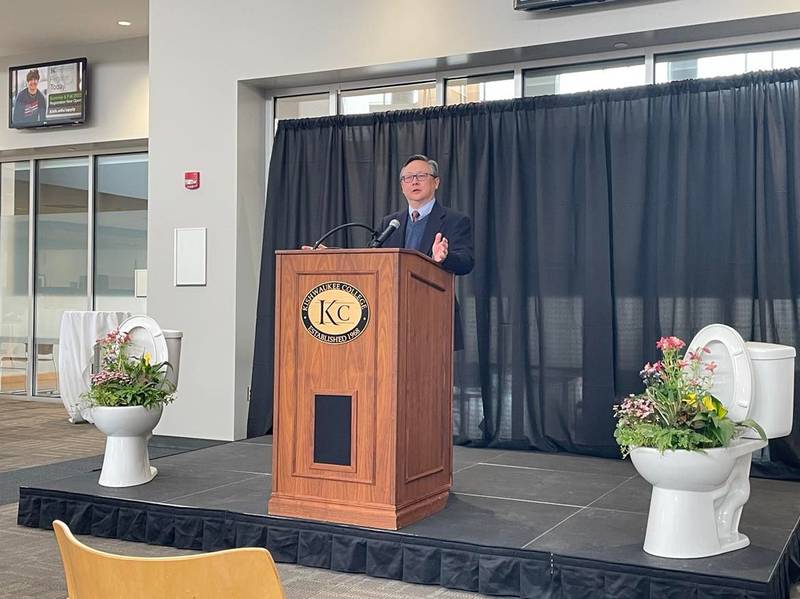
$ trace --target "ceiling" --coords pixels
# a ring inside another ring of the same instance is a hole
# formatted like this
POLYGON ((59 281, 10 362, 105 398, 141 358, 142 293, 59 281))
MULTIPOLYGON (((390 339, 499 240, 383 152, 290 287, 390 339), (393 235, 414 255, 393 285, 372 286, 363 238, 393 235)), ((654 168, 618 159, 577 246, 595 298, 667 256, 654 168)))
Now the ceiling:
POLYGON ((29 2, 9 2, 0 22, 0 57, 19 55, 47 48, 69 45, 97 43, 148 36, 148 0, 74 0, 67 2, 60 0, 40 0, 29 2), (121 20, 131 21, 132 25, 124 28, 116 23, 121 20))

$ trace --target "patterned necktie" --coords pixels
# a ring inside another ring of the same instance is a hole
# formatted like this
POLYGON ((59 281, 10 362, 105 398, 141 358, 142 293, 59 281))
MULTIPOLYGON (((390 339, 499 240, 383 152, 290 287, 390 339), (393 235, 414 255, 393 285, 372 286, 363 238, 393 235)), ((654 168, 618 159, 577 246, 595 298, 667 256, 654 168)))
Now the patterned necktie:
POLYGON ((417 222, 417 221, 419 218, 419 212, 415 210, 411 213, 412 222, 417 222))

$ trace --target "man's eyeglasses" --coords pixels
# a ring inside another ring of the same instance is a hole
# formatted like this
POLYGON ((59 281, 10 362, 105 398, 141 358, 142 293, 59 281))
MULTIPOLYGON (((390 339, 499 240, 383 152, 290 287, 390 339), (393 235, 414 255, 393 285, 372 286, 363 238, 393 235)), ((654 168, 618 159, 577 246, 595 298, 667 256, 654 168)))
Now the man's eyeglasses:
POLYGON ((417 181, 422 182, 426 181, 430 177, 434 177, 434 175, 430 173, 415 173, 407 175, 400 177, 400 181, 404 183, 409 183, 413 181, 417 181))

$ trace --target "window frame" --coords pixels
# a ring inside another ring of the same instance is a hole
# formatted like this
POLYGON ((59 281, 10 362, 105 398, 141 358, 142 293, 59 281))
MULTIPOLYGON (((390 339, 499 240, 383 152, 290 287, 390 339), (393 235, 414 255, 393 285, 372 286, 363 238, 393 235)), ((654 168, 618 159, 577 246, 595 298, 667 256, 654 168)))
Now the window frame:
MULTIPOLYGON (((715 57, 771 51, 788 50, 800 50, 800 37, 789 37, 781 40, 734 44, 710 48, 690 49, 671 52, 653 53, 653 81, 656 82, 657 68, 659 64, 669 63, 671 59, 686 60, 715 57)), ((671 83, 679 79, 660 82, 658 84, 671 83)), ((699 77, 695 79, 706 79, 699 77)))
MULTIPOLYGON (((649 72, 646 55, 640 55, 627 58, 621 58, 613 60, 596 61, 570 65, 566 66, 548 67, 525 69, 522 71, 523 97, 538 97, 524 95, 525 89, 525 82, 526 76, 535 74, 540 76, 569 74, 592 71, 605 68, 617 68, 629 66, 643 66, 645 73, 645 81, 637 85, 646 85, 649 80, 648 73, 649 72)), ((624 86, 613 88, 603 88, 606 89, 623 89, 636 86, 624 86)))
MULTIPOLYGON (((336 95, 337 105, 337 115, 345 115, 347 113, 343 112, 343 102, 344 95, 353 92, 369 91, 374 90, 375 94, 384 93, 393 93, 390 91, 386 91, 392 88, 408 87, 420 85, 428 85, 432 84, 435 94, 435 101, 433 106, 439 105, 439 94, 436 78, 425 78, 414 81, 404 82, 396 82, 388 85, 359 87, 343 87, 339 89, 336 95)), ((361 114, 372 114, 368 112, 366 113, 348 113, 354 115, 361 114)), ((390 109, 382 112, 388 112, 393 109, 390 109)), ((359 94, 362 96, 370 94, 359 94)))
MULTIPOLYGON (((511 99, 520 97, 517 93, 516 79, 517 75, 515 69, 505 69, 503 70, 492 70, 480 73, 463 76, 447 76, 443 78, 443 82, 444 92, 442 98, 442 105, 449 105, 449 106, 462 104, 462 102, 452 104, 447 102, 447 88, 450 81, 462 79, 467 80, 467 86, 470 79, 478 79, 491 80, 492 76, 497 78, 493 80, 504 80, 503 75, 511 75, 510 79, 514 82, 514 94, 511 99)), ((477 81, 480 83, 485 81, 477 81)))
MULTIPOLYGON (((708 39, 704 40, 619 49, 611 48, 607 51, 553 57, 517 62, 502 62, 492 63, 489 56, 485 65, 465 68, 424 68, 419 61, 406 65, 390 65, 372 68, 373 70, 396 71, 397 75, 372 78, 359 78, 331 83, 312 84, 303 86, 280 86, 280 78, 271 80, 271 85, 265 89, 269 127, 272 134, 268 135, 267 150, 271 150, 271 142, 277 129, 277 122, 275 118, 275 103, 279 98, 324 93, 329 95, 329 116, 341 115, 340 93, 350 91, 434 81, 436 85, 436 106, 445 106, 447 80, 491 75, 514 72, 514 98, 522 98, 524 90, 524 75, 525 71, 562 70, 569 72, 586 65, 631 61, 644 58, 645 70, 645 85, 655 83, 656 60, 664 57, 700 53, 709 56, 740 51, 747 48, 779 49, 796 44, 800 45, 800 30, 793 30, 708 39)), ((438 66, 447 61, 433 60, 422 62, 438 66)))

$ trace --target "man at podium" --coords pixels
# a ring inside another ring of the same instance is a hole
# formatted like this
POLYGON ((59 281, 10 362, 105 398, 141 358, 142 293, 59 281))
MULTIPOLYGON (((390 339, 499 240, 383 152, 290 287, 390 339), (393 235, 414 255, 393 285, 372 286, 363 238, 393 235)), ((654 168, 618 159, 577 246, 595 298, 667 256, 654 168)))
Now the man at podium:
MULTIPOLYGON (((330 250, 315 256, 293 250, 276 251, 276 315, 273 472, 269 514, 397 530, 445 508, 452 483, 452 432, 453 348, 463 347, 457 304, 453 302, 454 274, 467 274, 474 268, 471 219, 441 205, 434 197, 439 184, 438 164, 424 155, 412 155, 401 168, 401 185, 408 207, 384 218, 384 230, 369 243, 371 248, 330 250)), ((321 242, 336 231, 361 224, 348 222, 331 230, 307 249, 322 248, 321 242)))
MULTIPOLYGON (((400 180, 402 191, 408 203, 408 208, 386 216, 382 220, 380 230, 385 231, 392 220, 396 219, 401 225, 383 242, 382 247, 415 249, 427 255, 440 264, 442 268, 457 275, 465 275, 471 272, 474 266, 471 218, 437 202, 435 195, 440 183, 438 162, 422 154, 416 154, 409 157, 401 170, 400 180)), ((464 348, 459 303, 455 302, 454 349, 459 350, 464 348)))
MULTIPOLYGON (((407 209, 387 215, 382 219, 379 231, 384 232, 379 243, 381 247, 415 249, 430 257, 444 269, 457 275, 468 275, 474 267, 472 226, 470 218, 437 202, 435 195, 440 183, 438 162, 422 154, 414 154, 406 160, 401 170, 400 181, 402 191, 408 204, 407 209), (391 221, 399 222, 399 226, 390 230, 391 221)), ((459 304, 456 298, 454 324, 454 350, 461 350, 464 346, 459 304)), ((301 249, 310 250, 311 246, 303 245, 301 249)), ((318 243, 316 247, 323 248, 327 247, 318 243)))

